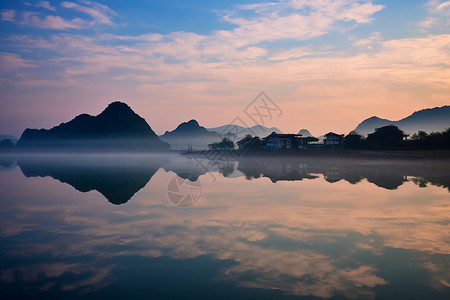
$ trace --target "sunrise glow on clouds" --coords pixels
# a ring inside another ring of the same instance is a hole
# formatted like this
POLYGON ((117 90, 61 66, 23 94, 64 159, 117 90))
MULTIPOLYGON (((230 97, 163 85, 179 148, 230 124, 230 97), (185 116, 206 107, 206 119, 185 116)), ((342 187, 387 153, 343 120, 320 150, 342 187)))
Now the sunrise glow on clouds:
POLYGON ((306 127, 316 136, 329 131, 347 133, 365 118, 375 115, 385 118, 400 119, 417 110, 450 104, 450 1, 406 1, 292 0, 268 2, 246 1, 198 1, 137 1, 132 4, 119 1, 3 1, 0 5, 1 42, 0 51, 0 86, 1 90, 0 133, 10 133, 19 136, 26 127, 49 128, 82 113, 98 114, 109 103, 115 100, 124 101, 145 118, 157 133, 172 130, 180 123, 194 118, 208 128, 230 123, 249 104, 260 91, 265 91, 283 111, 283 115, 268 125, 275 126, 286 132, 295 132, 306 127))

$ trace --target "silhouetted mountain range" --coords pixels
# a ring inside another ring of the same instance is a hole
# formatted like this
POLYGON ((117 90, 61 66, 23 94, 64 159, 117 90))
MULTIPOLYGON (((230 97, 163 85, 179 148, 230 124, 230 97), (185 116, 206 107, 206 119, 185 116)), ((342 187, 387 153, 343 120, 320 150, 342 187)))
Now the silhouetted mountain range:
POLYGON ((415 112, 411 115, 398 121, 394 121, 386 119, 382 119, 378 117, 374 116, 363 121, 353 130, 361 134, 368 134, 374 132, 376 128, 378 128, 389 125, 394 125, 398 127, 406 133, 411 134, 421 130, 421 131, 430 132, 436 131, 440 132, 450 127, 450 106, 445 106, 428 109, 426 109, 415 112))
POLYGON ((82 114, 67 123, 63 123, 48 130, 44 129, 26 129, 16 144, 21 149, 89 149, 107 151, 119 150, 134 151, 157 151, 168 150, 170 146, 166 143, 162 142, 144 119, 135 113, 127 104, 120 102, 113 102, 100 114, 96 116, 92 116, 87 114, 82 114))
POLYGON ((210 137, 214 138, 218 136, 216 133, 208 131, 205 127, 199 125, 197 121, 192 119, 191 121, 181 123, 175 130, 171 131, 166 131, 164 135, 162 136, 163 138, 194 137, 210 137))
POLYGON ((6 140, 10 140, 11 142, 15 144, 18 141, 16 137, 11 135, 0 134, 0 141, 6 140))
POLYGON ((208 144, 220 140, 219 136, 216 132, 212 132, 208 131, 205 127, 199 125, 199 123, 195 120, 190 120, 190 121, 182 123, 173 131, 166 131, 164 134, 160 136, 161 140, 162 140, 171 144, 172 149, 179 150, 186 150, 190 144, 198 150, 206 148, 208 144))
POLYGON ((218 133, 222 137, 228 137, 233 136, 232 140, 239 140, 249 134, 253 136, 265 137, 272 133, 272 132, 281 133, 279 129, 274 127, 270 128, 265 127, 261 125, 256 125, 252 127, 248 128, 239 125, 231 124, 221 126, 212 128, 208 128, 208 130, 218 133))

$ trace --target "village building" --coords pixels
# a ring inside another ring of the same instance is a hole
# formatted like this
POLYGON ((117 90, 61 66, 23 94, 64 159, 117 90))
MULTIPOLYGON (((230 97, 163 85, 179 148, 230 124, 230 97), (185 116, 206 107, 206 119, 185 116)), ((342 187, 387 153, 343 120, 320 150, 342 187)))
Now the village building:
POLYGON ((328 132, 330 133, 325 134, 324 143, 325 146, 342 146, 344 142, 344 135, 342 134, 337 134, 332 132, 328 132))
POLYGON ((267 150, 289 150, 298 149, 298 147, 300 142, 298 139, 303 135, 297 134, 279 134, 273 131, 270 135, 264 138, 263 139, 262 145, 262 149, 267 150))

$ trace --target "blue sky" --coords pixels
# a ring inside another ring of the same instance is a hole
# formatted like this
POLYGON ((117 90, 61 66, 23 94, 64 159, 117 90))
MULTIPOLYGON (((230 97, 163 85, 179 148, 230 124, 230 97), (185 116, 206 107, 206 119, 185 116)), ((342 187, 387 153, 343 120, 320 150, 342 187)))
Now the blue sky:
POLYGON ((98 114, 109 103, 116 100, 127 102, 136 112, 143 116, 158 133, 174 129, 179 123, 195 118, 204 126, 215 127, 228 123, 237 117, 245 118, 244 109, 260 91, 265 91, 282 110, 284 114, 267 125, 276 126, 286 132, 295 132, 304 127, 319 135, 331 131, 347 133, 365 118, 375 115, 392 119, 400 119, 419 109, 449 104, 450 1, 288 0, 267 2, 259 1, 88 1, 30 1, 1 1, 0 6, 0 82, 1 94, 0 132, 19 136, 26 127, 49 128, 82 113, 98 114))

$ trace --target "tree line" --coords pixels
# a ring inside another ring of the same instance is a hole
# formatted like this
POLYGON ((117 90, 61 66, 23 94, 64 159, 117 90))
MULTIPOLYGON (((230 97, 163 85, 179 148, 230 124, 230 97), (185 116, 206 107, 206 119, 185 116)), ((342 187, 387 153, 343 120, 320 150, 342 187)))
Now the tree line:
MULTIPOLYGON (((351 132, 343 138, 343 144, 340 148, 352 150, 450 150, 450 128, 440 132, 425 133, 424 131, 420 131, 411 135, 406 134, 395 125, 389 125, 377 129, 372 133, 364 136, 354 131, 351 132)), ((236 146, 250 152, 258 152, 263 144, 263 140, 256 136, 248 135, 235 144, 230 138, 224 138, 220 141, 209 145, 209 150, 233 150, 236 146)), ((292 149, 299 149, 298 145, 308 145, 311 147, 303 147, 312 149, 316 148, 320 148, 321 144, 317 144, 318 139, 313 137, 307 137, 305 138, 297 138, 293 141, 293 145, 292 149)))
POLYGON ((373 133, 369 134, 365 137, 353 131, 344 137, 344 149, 377 150, 450 150, 450 128, 440 132, 427 133, 423 131, 420 131, 411 135, 406 134, 396 126, 392 125, 388 125, 377 129, 373 133))

